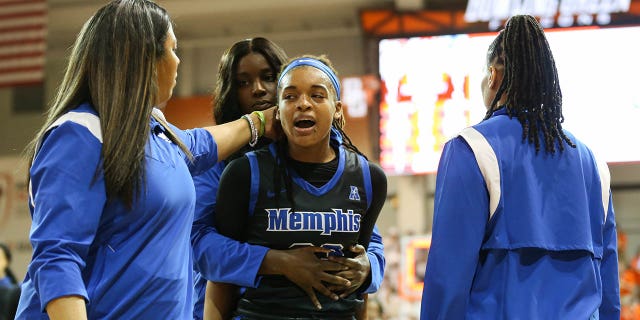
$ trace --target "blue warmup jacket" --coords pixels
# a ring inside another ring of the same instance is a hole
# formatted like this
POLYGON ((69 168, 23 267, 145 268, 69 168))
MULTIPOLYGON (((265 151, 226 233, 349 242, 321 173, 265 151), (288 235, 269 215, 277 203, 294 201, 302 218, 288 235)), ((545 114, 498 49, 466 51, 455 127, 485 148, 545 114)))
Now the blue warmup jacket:
MULTIPOLYGON (((193 177, 197 196, 195 215, 192 233, 192 242, 194 253, 194 289, 195 293, 193 318, 198 320, 202 319, 204 308, 204 302, 207 279, 219 282, 232 283, 242 287, 257 288, 259 281, 258 271, 269 248, 262 246, 245 243, 220 235, 214 226, 216 199, 220 178, 227 162, 223 161, 200 175, 193 177)), ((385 264, 383 241, 379 231, 375 226, 367 252, 371 266, 371 283, 364 293, 372 293, 378 290, 383 280, 385 264)))
POLYGON ((102 141, 99 119, 94 109, 89 104, 83 104, 54 123, 43 139, 30 170, 30 206, 33 223, 29 234, 34 254, 24 281, 16 319, 49 319, 44 309, 50 301, 63 296, 73 295, 82 296, 86 300, 88 319, 190 319, 192 315, 192 254, 189 240, 195 203, 195 192, 191 174, 197 174, 213 166, 217 160, 217 147, 211 134, 203 129, 182 131, 172 126, 195 157, 192 164, 183 152, 166 138, 164 127, 152 118, 150 122, 149 139, 145 148, 146 182, 132 209, 128 210, 120 201, 106 202, 104 178, 102 169, 94 176, 100 164, 102 141))
POLYGON ((461 135, 449 141, 444 148, 437 174, 432 240, 425 276, 421 310, 421 319, 610 319, 619 319, 620 311, 618 269, 615 221, 609 186, 609 173, 606 164, 597 161, 589 149, 569 133, 565 132, 577 146, 551 155, 541 151, 537 154, 533 145, 522 141, 522 126, 516 118, 510 119, 504 108, 495 112, 489 119, 462 131, 461 135))

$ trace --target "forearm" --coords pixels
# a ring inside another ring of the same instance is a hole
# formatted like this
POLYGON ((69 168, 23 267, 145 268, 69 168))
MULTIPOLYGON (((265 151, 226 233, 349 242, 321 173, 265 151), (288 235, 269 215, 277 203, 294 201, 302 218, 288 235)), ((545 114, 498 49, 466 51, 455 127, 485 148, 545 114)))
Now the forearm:
POLYGON ((230 284, 211 282, 209 281, 206 288, 203 319, 208 320, 215 320, 230 319, 239 297, 237 287, 230 284))
POLYGON ((385 262, 384 257, 375 254, 367 251, 367 256, 369 260, 370 266, 370 271, 367 278, 360 289, 364 293, 368 293, 366 294, 374 293, 378 291, 384 277, 385 262))
POLYGON ((51 320, 61 319, 66 320, 80 320, 87 319, 87 315, 86 310, 85 301, 82 297, 78 296, 65 296, 53 300, 47 304, 46 309, 48 315, 51 320))
POLYGON ((249 287, 256 287, 258 283, 258 275, 260 267, 268 248, 237 241, 219 234, 212 226, 202 231, 204 234, 193 242, 194 258, 194 262, 198 270, 206 279, 219 282, 233 283, 240 286, 249 287))
MULTIPOLYGON (((223 124, 203 128, 212 134, 217 145, 218 151, 218 162, 225 159, 245 145, 249 143, 252 135, 248 121, 242 118, 237 120, 223 124)), ((252 120, 257 131, 259 131, 260 123, 259 117, 255 114, 248 115, 252 120)))
POLYGON ((269 249, 265 255, 263 259, 259 269, 258 274, 263 275, 284 275, 284 271, 282 267, 286 265, 287 260, 287 256, 286 252, 279 250, 269 249))
POLYGON ((367 254, 370 266, 369 281, 363 284, 368 286, 360 289, 365 293, 375 293, 379 289, 384 277, 385 265, 386 263, 384 255, 384 245, 382 241, 382 238, 376 225, 374 229, 369 245, 367 249, 367 254))

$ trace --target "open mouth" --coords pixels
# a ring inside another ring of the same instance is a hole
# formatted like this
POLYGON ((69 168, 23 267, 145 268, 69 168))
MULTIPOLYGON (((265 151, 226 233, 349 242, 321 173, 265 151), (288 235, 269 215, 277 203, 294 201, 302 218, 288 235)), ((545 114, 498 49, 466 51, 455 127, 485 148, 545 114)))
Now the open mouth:
POLYGON ((299 120, 294 122, 295 127, 304 129, 313 127, 314 126, 316 122, 314 120, 308 119, 302 119, 304 120, 299 120))

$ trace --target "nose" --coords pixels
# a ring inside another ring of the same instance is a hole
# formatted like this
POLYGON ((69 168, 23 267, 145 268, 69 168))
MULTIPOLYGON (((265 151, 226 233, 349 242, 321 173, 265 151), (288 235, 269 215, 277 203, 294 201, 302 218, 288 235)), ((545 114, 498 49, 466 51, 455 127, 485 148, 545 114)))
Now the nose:
POLYGON ((260 97, 266 95, 266 90, 264 86, 261 81, 254 81, 253 87, 252 90, 252 94, 257 97, 260 97))
POLYGON ((310 109, 312 106, 309 95, 304 94, 300 96, 297 106, 296 105, 297 109, 302 111, 310 109))

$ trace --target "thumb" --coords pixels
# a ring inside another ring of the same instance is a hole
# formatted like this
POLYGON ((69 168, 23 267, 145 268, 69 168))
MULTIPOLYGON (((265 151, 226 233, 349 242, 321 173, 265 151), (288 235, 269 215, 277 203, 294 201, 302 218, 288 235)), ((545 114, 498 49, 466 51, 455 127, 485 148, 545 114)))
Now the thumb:
POLYGON ((358 244, 350 247, 350 251, 356 253, 356 254, 360 254, 365 252, 365 248, 362 245, 358 244))

